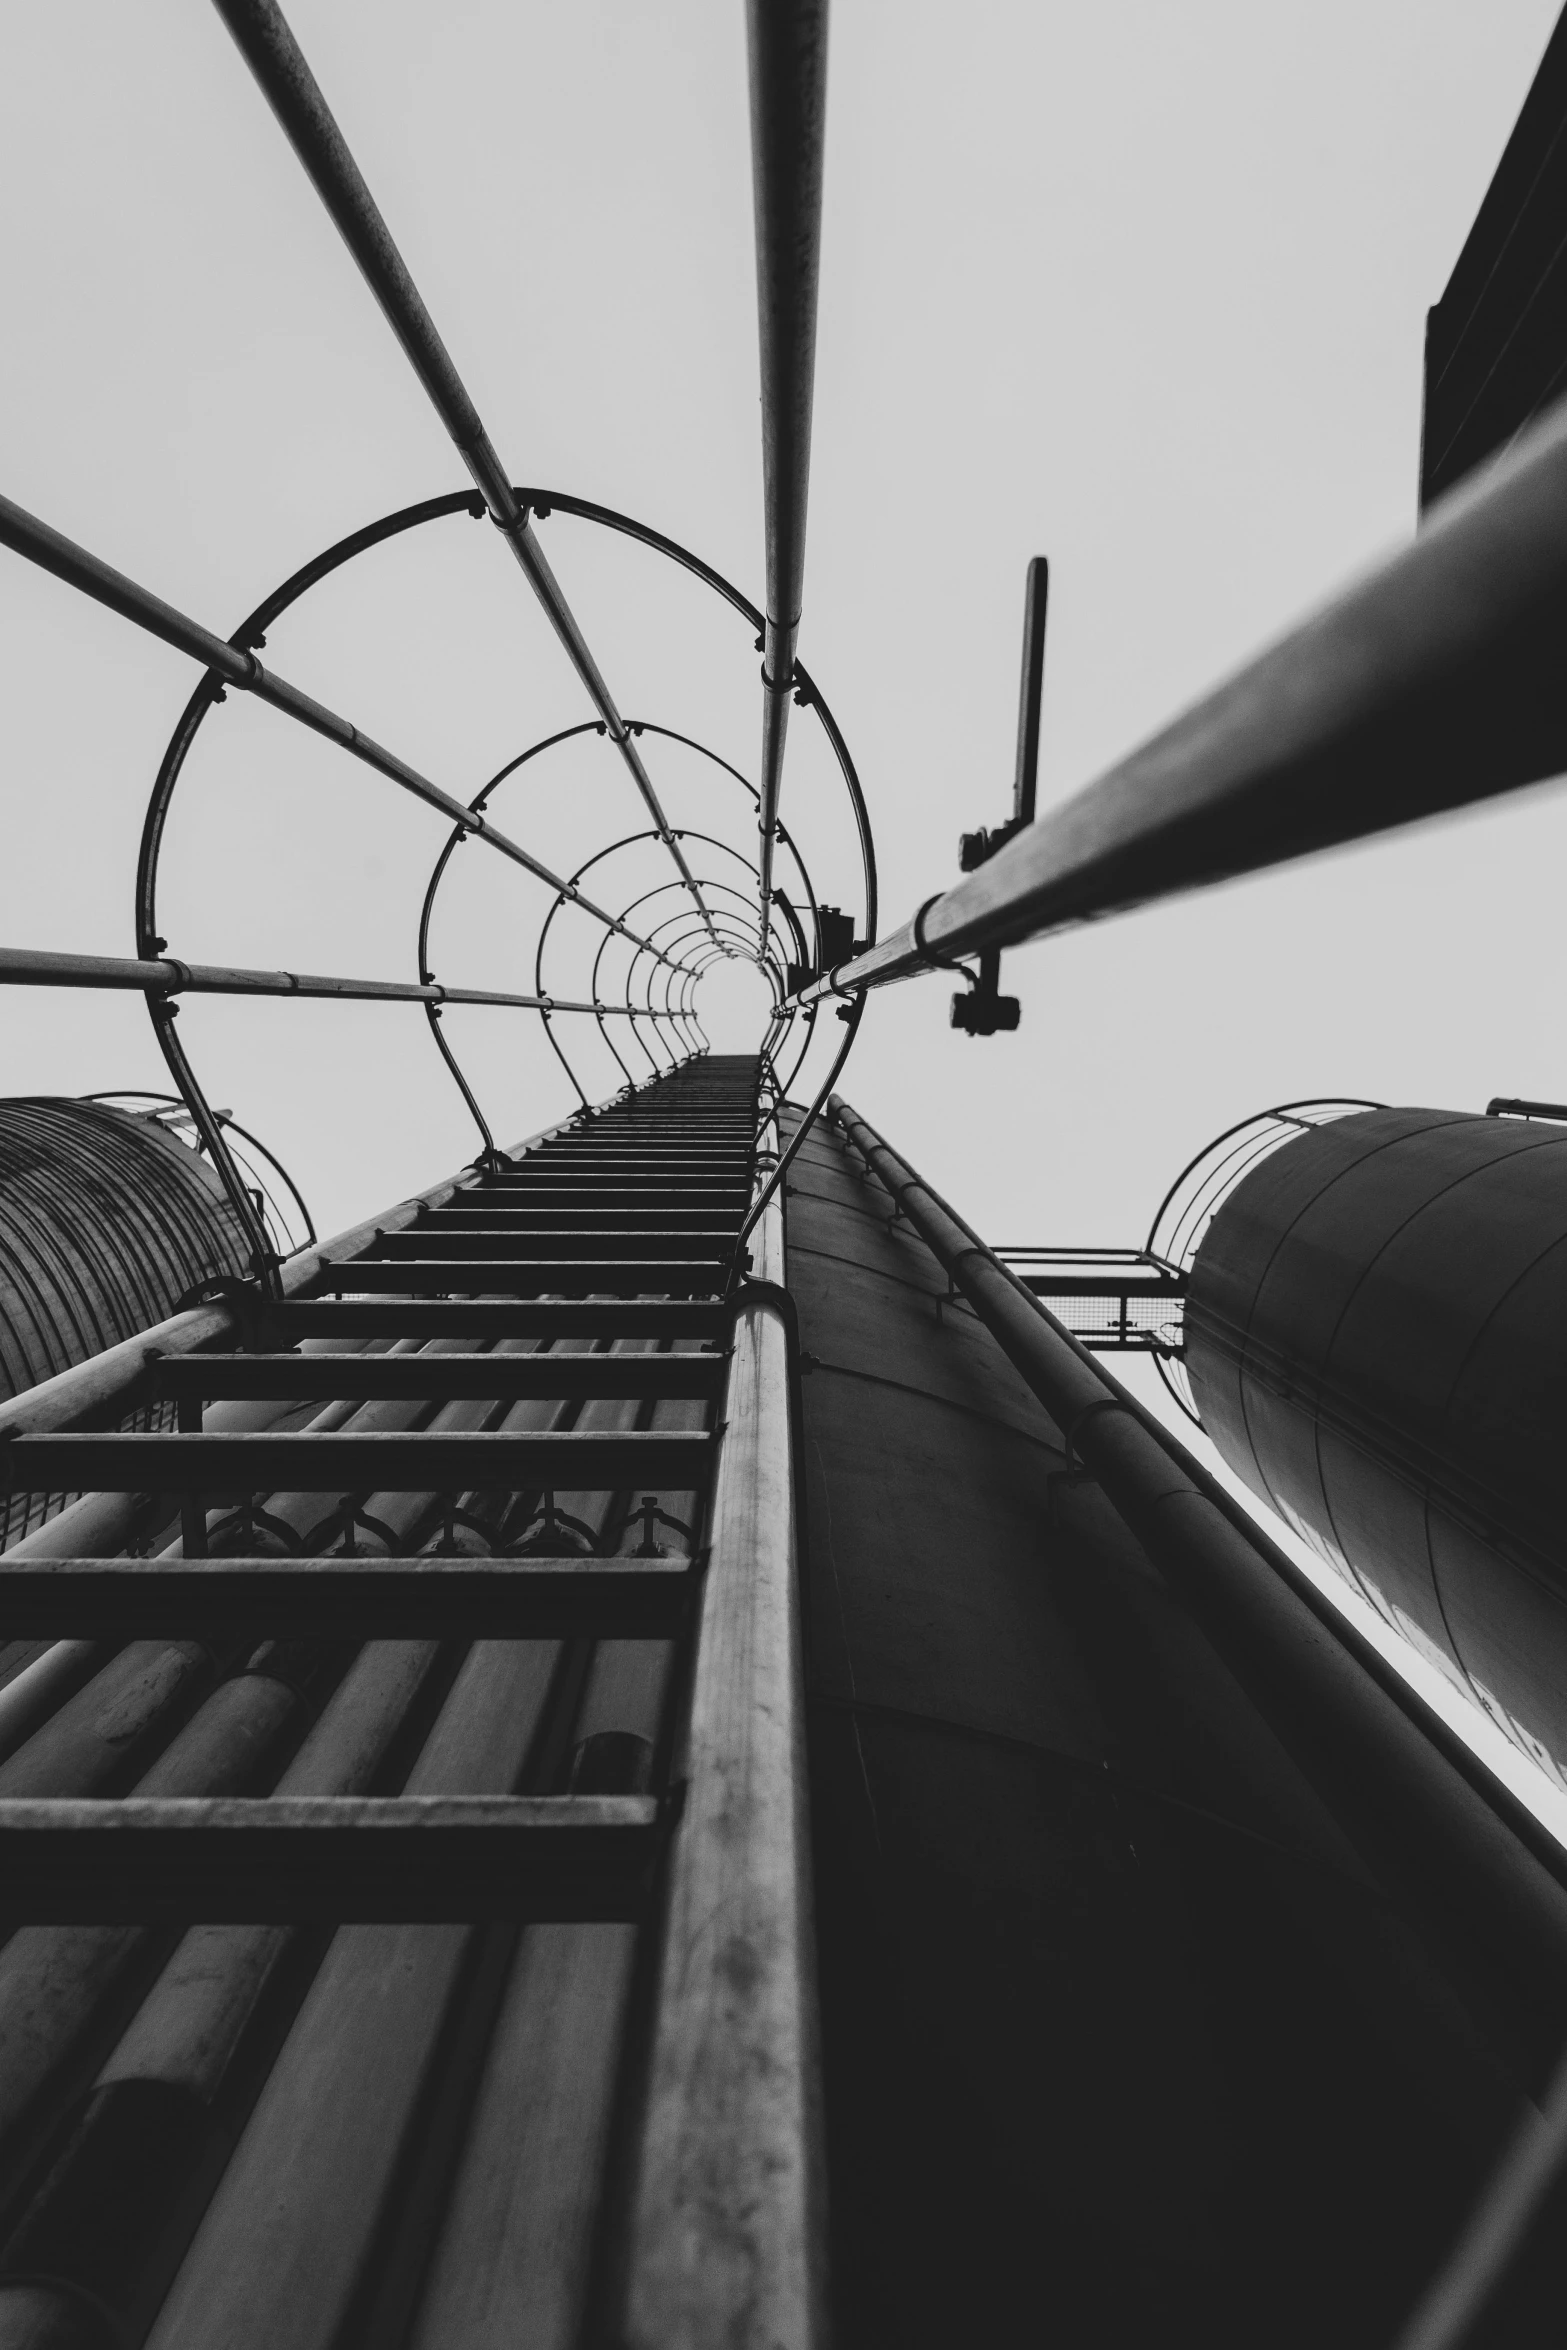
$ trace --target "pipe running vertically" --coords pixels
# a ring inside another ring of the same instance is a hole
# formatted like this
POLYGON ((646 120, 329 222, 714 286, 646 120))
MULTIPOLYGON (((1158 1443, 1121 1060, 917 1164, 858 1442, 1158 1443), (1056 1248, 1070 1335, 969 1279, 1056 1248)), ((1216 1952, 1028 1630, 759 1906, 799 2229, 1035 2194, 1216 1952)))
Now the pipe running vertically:
POLYGON ((1048 558, 1037 556, 1030 559, 1026 574, 1024 626, 1012 820, 1019 828, 1032 824, 1036 819, 1038 766, 1040 745, 1044 659, 1049 587, 1048 558))
POLYGON ((818 296, 825 128, 828 0, 748 0, 747 19, 761 382, 767 593, 763 637, 763 728, 759 809, 759 947, 765 955, 770 927, 770 894, 790 699, 796 685, 796 644, 802 609, 818 296))
POLYGON ((800 991, 800 1002, 914 977, 976 950, 1000 948, 1370 835, 1558 775, 1567 765, 1567 707, 1560 690, 1560 643, 1567 620, 1567 412, 1560 408, 1431 509, 1412 543, 1358 581, 1089 786, 1036 821, 974 873, 932 898, 898 931, 800 991))
POLYGON ((540 604, 630 774, 663 842, 704 919, 707 907, 628 728, 480 418, 333 115, 276 0, 213 0, 222 18, 363 276, 540 604))

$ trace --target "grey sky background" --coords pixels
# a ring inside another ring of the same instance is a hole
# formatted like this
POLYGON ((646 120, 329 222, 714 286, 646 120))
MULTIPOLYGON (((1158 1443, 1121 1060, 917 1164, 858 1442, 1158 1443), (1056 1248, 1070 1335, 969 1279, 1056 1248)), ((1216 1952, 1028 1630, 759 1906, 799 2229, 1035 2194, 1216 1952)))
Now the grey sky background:
MULTIPOLYGON (((872 800, 891 921, 955 873, 955 834, 1006 811, 1024 563, 1037 550, 1054 564, 1042 796, 1075 788, 1413 524, 1423 309, 1440 291, 1539 57, 1554 0, 1368 0, 950 8, 847 0, 835 10, 812 526, 802 649, 837 708, 872 800)), ((223 631, 307 554, 382 510, 462 483, 458 464, 214 13, 191 0, 12 11, 0 141, 10 361, 0 382, 9 493, 223 631)), ((296 0, 290 16, 513 473, 630 509, 760 590, 755 326, 741 10, 717 4, 526 6, 296 0)), ((1136 1240, 1173 1170, 1214 1131, 1266 1101, 1322 1091, 1460 1104, 1562 1089, 1555 912, 1567 811, 1552 791, 1128 919, 1008 958, 1025 1025, 1011 1040, 953 1036, 940 980, 877 997, 847 1088, 998 1239, 1136 1240)), ((230 703, 190 771, 171 832, 163 927, 176 954, 404 976, 438 820, 267 711, 230 703)), ((134 850, 148 781, 194 676, 185 662, 7 556, 0 568, 8 713, 6 935, 16 942, 129 952, 134 850)), ((366 565, 275 634, 275 664, 464 793, 527 740, 583 715, 576 689, 494 536, 463 518, 366 565)), ((470 1132, 415 1012, 203 1004, 186 1008, 182 1033, 217 1096, 277 1143, 330 1228, 467 1156, 470 1132)), ((744 767, 755 762, 755 664, 746 633, 654 566, 557 519, 548 543, 626 709, 702 734, 744 767)), ((139 1000, 11 996, 4 1083, 12 1090, 160 1082, 139 1000)), ((520 985, 533 888, 504 870, 465 881, 436 954, 443 978, 520 985)), ((548 1122, 570 1099, 526 1021, 474 1012, 451 1020, 509 1137, 548 1122)), ((498 811, 548 855, 638 812, 611 752, 597 744, 498 811)), ((805 728, 797 726, 796 810, 816 788, 805 728)))
MULTIPOLYGON (((811 539, 801 648, 846 729, 876 821, 888 925, 956 874, 956 834, 1007 812, 1025 560, 1052 558, 1041 802, 1071 792, 1413 527, 1424 310, 1440 293, 1539 59, 1556 0, 1114 0, 1080 6, 840 0, 834 17, 811 539)), ((7 364, 0 378, 7 493, 222 632, 315 550, 387 509, 464 485, 459 464, 214 13, 194 0, 69 0, 8 12, 0 128, 7 364)), ((520 7, 512 0, 293 0, 288 13, 513 476, 629 509, 761 593, 760 459, 742 10, 732 1, 520 7)), ((1006 959, 1023 1029, 988 1042, 953 1035, 936 979, 875 997, 844 1090, 997 1241, 1137 1242, 1175 1169, 1218 1130, 1268 1102, 1325 1092, 1479 1108, 1493 1092, 1561 1095, 1559 904, 1567 805, 1551 786, 1471 815, 1036 946, 1006 959)), ((161 928, 185 957, 411 977, 414 916, 442 823, 288 723, 240 700, 210 721, 171 825, 161 928)), ((6 709, 4 937, 13 944, 130 953, 135 849, 151 775, 195 677, 183 660, 4 554, 0 598, 6 709)), ((459 517, 364 563, 274 632, 268 660, 465 796, 527 742, 585 715, 577 688, 493 531, 459 517)), ((470 1157, 473 1130, 413 1010, 187 1004, 180 1029, 211 1095, 275 1144, 331 1231, 470 1157)), ((754 772, 759 701, 749 632, 665 569, 556 516, 545 541, 627 713, 695 733, 754 772)), ((165 1083, 139 998, 8 992, 3 1089, 69 1091, 165 1083)), ((537 889, 469 848, 434 939, 441 978, 528 987, 537 889)), ((498 820, 557 862, 640 816, 614 754, 591 738, 496 804, 498 820)), ((528 1015, 448 1016, 504 1140, 552 1123, 573 1099, 528 1015)), ((849 885, 848 836, 826 808, 821 748, 796 720, 785 816, 821 813, 824 894, 849 885)), ((648 760, 678 822, 733 828, 734 798, 664 747, 648 760)), ((716 1042, 747 1042, 743 976, 710 984, 716 1042)))

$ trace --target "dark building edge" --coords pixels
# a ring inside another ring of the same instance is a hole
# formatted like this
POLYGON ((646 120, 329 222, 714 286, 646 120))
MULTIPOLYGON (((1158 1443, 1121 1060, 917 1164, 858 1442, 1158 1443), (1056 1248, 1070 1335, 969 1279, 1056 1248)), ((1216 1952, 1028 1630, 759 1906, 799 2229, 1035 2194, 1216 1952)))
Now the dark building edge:
POLYGON ((1507 443, 1567 386, 1567 19, 1565 13, 1551 34, 1533 83, 1443 294, 1427 315, 1420 485, 1422 509, 1507 443))

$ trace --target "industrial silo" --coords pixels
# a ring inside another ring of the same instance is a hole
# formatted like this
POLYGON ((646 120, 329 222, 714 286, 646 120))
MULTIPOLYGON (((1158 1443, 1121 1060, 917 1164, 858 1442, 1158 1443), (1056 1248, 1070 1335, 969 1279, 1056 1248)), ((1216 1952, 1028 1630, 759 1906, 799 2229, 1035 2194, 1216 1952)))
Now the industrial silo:
POLYGON ((1232 1468, 1559 1781, 1567 1760, 1567 1455, 1560 1434, 1567 1388, 1567 1124, 1544 1120, 1411 1108, 1365 1110, 1319 1126, 1304 1125, 1245 1172, 1215 1211, 1190 1266, 1185 1363, 1201 1422, 1232 1468))
MULTIPOLYGON (((13 1396, 166 1318, 203 1284, 246 1271, 250 1251, 239 1220, 210 1164, 179 1140, 159 1118, 98 1102, 60 1097, 19 1097, 0 1102, 0 1396, 13 1396)), ((9 1543, 53 1513, 64 1495, 12 1494, 0 1503, 0 1544, 9 1543)))

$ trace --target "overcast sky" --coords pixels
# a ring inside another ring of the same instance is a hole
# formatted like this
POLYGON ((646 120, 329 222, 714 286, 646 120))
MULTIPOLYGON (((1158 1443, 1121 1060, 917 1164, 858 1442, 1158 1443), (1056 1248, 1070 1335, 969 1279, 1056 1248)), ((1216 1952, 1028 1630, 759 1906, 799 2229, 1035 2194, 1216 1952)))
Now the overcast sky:
MULTIPOLYGON (((871 798, 889 923, 954 875, 956 833, 1006 812, 1024 566, 1036 550, 1053 560, 1042 798, 1073 790, 1413 524, 1423 310, 1439 294, 1549 33, 1553 0, 1104 0, 1093 8, 841 0, 833 30, 819 387, 803 652, 835 704, 871 798)), ((9 364, 0 383, 8 492, 223 632, 300 560, 381 511, 462 484, 461 469, 214 13, 191 0, 70 0, 10 16, 1 144, 9 364)), ((755 328, 742 21, 739 5, 296 0, 290 16, 511 471, 639 514, 761 591, 755 328)), ((1567 812, 1549 789, 1472 817, 1126 919, 1009 957, 1023 1030, 988 1043, 951 1035, 941 980, 878 996, 847 1084, 854 1098, 1000 1240, 1136 1240, 1173 1169, 1210 1134, 1266 1101, 1326 1091, 1479 1106, 1491 1092, 1560 1093, 1558 906, 1567 812)), ((161 923, 176 954, 402 976, 439 821, 269 713, 231 702, 191 766, 171 829, 161 923)), ((5 935, 18 943, 130 952, 133 855, 149 782, 193 677, 184 661, 6 556, 0 564, 9 755, 5 935)), ((361 565, 273 636, 275 665, 465 794, 526 742, 583 715, 579 694, 493 535, 460 518, 361 565)), ((182 1031, 211 1089, 283 1151, 330 1228, 440 1174, 471 1142, 417 1012, 206 1004, 186 1008, 182 1031)), ((755 766, 757 693, 749 633, 650 564, 558 518, 548 542, 623 704, 755 766)), ((11 1091, 160 1082, 140 1000, 11 996, 4 1079, 11 1091)), ((536 899, 480 856, 466 868, 435 957, 443 978, 526 985, 536 899)), ((551 855, 639 815, 613 754, 593 742, 497 812, 551 855)), ((525 1022, 451 1015, 509 1139, 549 1122, 570 1099, 525 1022)), ((688 823, 717 802, 678 761, 657 772, 688 823)), ((819 755, 796 725, 795 813, 813 805, 819 755)), ((826 880, 849 869, 828 826, 826 880)))

